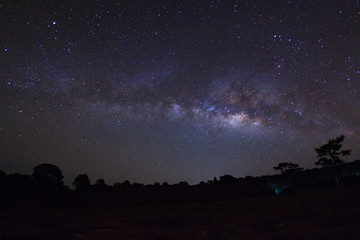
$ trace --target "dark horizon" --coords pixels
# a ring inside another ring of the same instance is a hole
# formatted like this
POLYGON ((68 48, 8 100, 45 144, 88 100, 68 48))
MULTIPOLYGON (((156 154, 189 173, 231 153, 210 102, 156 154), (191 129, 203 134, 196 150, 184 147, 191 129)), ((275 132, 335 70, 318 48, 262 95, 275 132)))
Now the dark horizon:
POLYGON ((56 164, 63 171, 67 186, 78 174, 87 173, 92 182, 102 177, 109 184, 126 180, 147 184, 185 181, 194 184, 227 174, 237 177, 260 176, 274 173, 273 167, 281 162, 293 162, 304 168, 313 168, 316 157, 315 149, 330 139, 342 134, 346 136, 343 148, 354 150, 347 160, 351 162, 360 156, 360 27, 360 4, 357 0, 335 1, 141 1, 128 0, 119 2, 103 2, 79 3, 67 2, 42 4, 32 1, 6 2, 1 5, 0 98, 0 168, 8 174, 14 173, 31 174, 33 167, 42 163, 56 164))
MULTIPOLYGON (((203 180, 198 183, 189 183, 183 180, 175 183, 169 183, 165 181, 151 183, 133 182, 126 180, 122 182, 108 183, 103 177, 93 180, 85 173, 80 174, 75 177, 71 184, 65 184, 70 181, 65 179, 60 167, 50 163, 43 163, 33 168, 32 174, 13 173, 7 174, 0 169, 0 177, 14 178, 9 183, 19 181, 20 186, 28 184, 32 185, 36 185, 43 181, 47 184, 70 187, 68 188, 77 190, 85 183, 86 187, 95 186, 111 186, 115 187, 120 186, 152 186, 157 187, 161 186, 165 188, 172 185, 201 186, 217 183, 227 184, 239 181, 251 181, 257 179, 256 181, 266 185, 276 194, 280 193, 279 187, 271 187, 270 181, 266 179, 277 177, 286 182, 295 177, 307 181, 318 181, 323 177, 329 179, 329 185, 342 183, 343 184, 355 183, 360 173, 359 166, 360 160, 356 160, 349 162, 344 160, 352 154, 352 149, 344 149, 342 144, 345 139, 344 134, 332 139, 315 149, 317 156, 317 160, 314 164, 314 168, 305 169, 297 163, 289 162, 282 162, 271 168, 276 171, 276 174, 272 174, 257 176, 252 176, 238 177, 227 174, 220 176, 215 176, 211 179, 203 180), (39 182, 39 176, 46 177, 39 182), (306 179, 308 176, 312 180, 306 179), (259 181, 260 178, 265 180, 259 181)), ((286 184, 286 188, 295 189, 299 190, 304 187, 304 183, 300 183, 301 187, 296 187, 286 184)), ((324 184, 320 180, 320 185, 324 184)))

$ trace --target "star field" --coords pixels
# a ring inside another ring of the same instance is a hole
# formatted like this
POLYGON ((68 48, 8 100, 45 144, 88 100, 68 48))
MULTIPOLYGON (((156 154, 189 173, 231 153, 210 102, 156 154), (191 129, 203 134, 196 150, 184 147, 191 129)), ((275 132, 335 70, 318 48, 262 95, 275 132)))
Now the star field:
POLYGON ((30 172, 35 165, 45 162, 56 163, 63 171, 68 184, 79 173, 87 173, 92 180, 103 178, 110 183, 125 181, 149 183, 166 181, 172 183, 184 180, 195 183, 225 174, 237 176, 273 174, 272 167, 283 161, 290 161, 307 168, 313 168, 316 157, 314 149, 329 139, 341 134, 346 136, 345 147, 354 149, 350 159, 359 158, 360 132, 360 2, 355 0, 337 1, 129 1, 56 2, 8 1, 0 5, 1 66, 0 77, 0 168, 7 172, 30 172))

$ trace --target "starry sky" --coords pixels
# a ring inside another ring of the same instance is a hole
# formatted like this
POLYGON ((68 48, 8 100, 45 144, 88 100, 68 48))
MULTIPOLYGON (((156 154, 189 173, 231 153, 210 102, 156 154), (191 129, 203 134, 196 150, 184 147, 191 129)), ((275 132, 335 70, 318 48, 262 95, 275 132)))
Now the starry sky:
POLYGON ((272 167, 283 161, 291 161, 305 168, 313 168, 317 157, 314 148, 341 134, 346 136, 344 147, 354 150, 348 161, 360 158, 360 0, 276 1, 263 0, 255 1, 197 1, 133 0, 111 1, 24 1, 3 1, 0 5, 0 168, 8 174, 16 172, 30 174, 34 166, 45 162, 55 164, 61 168, 69 185, 77 174, 87 173, 92 181, 102 177, 109 184, 126 180, 143 183, 187 181, 193 184, 226 174, 238 177, 274 174, 272 167))

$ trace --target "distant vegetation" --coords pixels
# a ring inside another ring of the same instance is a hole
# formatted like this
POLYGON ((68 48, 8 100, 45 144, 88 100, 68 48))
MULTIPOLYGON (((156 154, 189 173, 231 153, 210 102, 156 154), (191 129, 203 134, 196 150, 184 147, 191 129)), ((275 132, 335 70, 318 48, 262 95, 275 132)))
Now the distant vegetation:
POLYGON ((295 192, 309 191, 341 185, 360 184, 360 160, 345 164, 344 157, 349 156, 352 150, 341 150, 344 135, 330 140, 325 144, 315 149, 319 159, 314 164, 323 168, 304 170, 297 164, 289 162, 283 162, 274 167, 274 170, 280 171, 280 175, 254 177, 236 178, 230 175, 226 175, 191 186, 186 181, 171 185, 165 182, 148 185, 126 181, 122 183, 116 183, 112 186, 106 184, 104 179, 98 179, 95 184, 91 185, 88 174, 81 174, 76 177, 72 184, 76 190, 70 189, 64 185, 62 171, 56 166, 52 164, 41 164, 34 167, 32 175, 12 174, 7 176, 4 172, 0 170, 0 206, 19 203, 60 205, 62 204, 82 206, 111 206, 120 204, 131 205, 185 202, 194 201, 208 201, 241 198, 249 198, 269 196, 279 194, 287 194, 295 192))
POLYGON ((301 168, 300 168, 298 164, 296 164, 289 162, 284 162, 280 163, 276 166, 272 168, 275 170, 279 170, 282 174, 285 174, 297 172, 304 170, 301 168))

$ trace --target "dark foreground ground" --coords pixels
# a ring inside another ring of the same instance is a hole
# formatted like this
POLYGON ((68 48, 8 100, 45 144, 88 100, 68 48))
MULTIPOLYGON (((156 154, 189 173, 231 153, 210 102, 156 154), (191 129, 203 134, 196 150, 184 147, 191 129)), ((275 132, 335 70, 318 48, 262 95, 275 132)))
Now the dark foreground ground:
POLYGON ((327 239, 360 239, 360 186, 351 186, 306 193, 298 193, 291 196, 282 196, 253 199, 245 199, 226 201, 181 204, 154 206, 103 208, 75 208, 45 209, 38 206, 15 206, 8 208, 2 208, 0 214, 0 239, 105 239, 109 240, 114 239, 134 240, 151 239, 157 240, 170 239, 188 240, 193 239, 275 239, 327 239))

